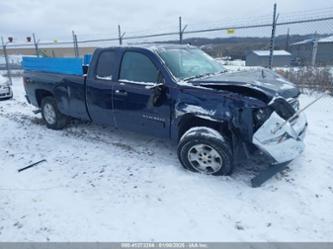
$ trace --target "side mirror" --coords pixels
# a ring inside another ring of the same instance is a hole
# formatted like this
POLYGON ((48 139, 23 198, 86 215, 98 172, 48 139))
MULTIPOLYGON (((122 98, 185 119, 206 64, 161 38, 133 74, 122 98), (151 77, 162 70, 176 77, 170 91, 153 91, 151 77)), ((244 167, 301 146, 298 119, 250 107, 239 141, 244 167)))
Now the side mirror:
POLYGON ((152 90, 148 103, 148 108, 152 108, 152 107, 161 105, 164 101, 166 98, 166 92, 164 86, 164 84, 160 83, 161 84, 149 85, 151 86, 146 86, 146 89, 148 89, 152 90))

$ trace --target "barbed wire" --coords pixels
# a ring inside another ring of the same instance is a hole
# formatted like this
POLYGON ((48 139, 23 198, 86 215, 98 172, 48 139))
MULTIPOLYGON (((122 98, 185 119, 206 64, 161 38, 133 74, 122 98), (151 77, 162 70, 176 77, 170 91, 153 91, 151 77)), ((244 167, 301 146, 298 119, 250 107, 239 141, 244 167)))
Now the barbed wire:
MULTIPOLYGON (((246 17, 238 19, 221 21, 222 20, 211 23, 190 24, 183 32, 184 35, 191 35, 203 33, 210 33, 231 30, 243 30, 261 28, 268 28, 272 26, 272 16, 267 15, 263 15, 258 17, 246 17), (222 27, 217 25, 221 23, 225 23, 222 27)), ((280 15, 276 24, 277 27, 301 24, 307 23, 312 24, 327 21, 333 21, 333 7, 330 8, 301 11, 287 12, 280 15)), ((176 29, 176 25, 173 25, 175 31, 167 31, 166 27, 158 30, 161 32, 153 33, 153 31, 148 29, 139 31, 127 32, 126 33, 122 40, 128 40, 144 39, 162 37, 174 37, 180 34, 179 30, 176 29)), ((87 44, 97 42, 112 42, 119 41, 119 37, 112 37, 109 33, 104 35, 106 36, 110 35, 109 37, 94 39, 80 39, 81 35, 79 33, 78 38, 78 44, 87 44)), ((48 45, 72 45, 74 41, 45 42, 39 42, 39 45, 47 46, 48 45)), ((21 44, 8 44, 7 46, 13 48, 23 46, 34 46, 34 44, 23 43, 21 44)), ((82 34, 82 36, 89 35, 87 34, 82 34)), ((104 34, 98 34, 102 36, 104 34)))
MULTIPOLYGON (((267 22, 268 23, 261 22, 256 23, 248 25, 229 25, 221 27, 212 28, 204 29, 189 29, 184 31, 183 34, 192 34, 212 32, 221 31, 225 31, 231 29, 241 30, 242 29, 251 29, 256 28, 271 27, 273 23, 267 22)), ((333 20, 333 15, 326 17, 318 17, 314 18, 314 17, 306 19, 302 19, 300 18, 292 20, 292 19, 288 20, 278 21, 276 25, 279 26, 308 23, 319 22, 333 20)), ((123 37, 123 40, 142 39, 147 38, 162 37, 175 35, 179 35, 178 30, 173 32, 163 32, 154 34, 138 35, 130 35, 123 37)), ((100 39, 82 40, 78 41, 78 43, 100 42, 107 41, 116 41, 120 38, 115 37, 113 38, 100 39)))
MULTIPOLYGON (((220 25, 224 23, 224 26, 245 26, 249 23, 264 24, 271 24, 272 18, 271 14, 267 13, 268 14, 257 16, 248 17, 232 18, 233 19, 227 18, 221 19, 217 21, 211 22, 204 22, 191 23, 188 29, 192 30, 211 29, 215 28, 220 25)), ((280 22, 296 21, 295 16, 300 20, 313 18, 313 16, 324 17, 331 17, 333 12, 333 7, 330 8, 301 11, 286 12, 282 14, 280 14, 279 18, 280 22)), ((126 32, 132 36, 139 36, 149 34, 153 34, 157 30, 149 29, 144 29, 142 30, 135 30, 133 31, 129 30, 126 32)), ((175 22, 175 25, 170 25, 159 27, 159 33, 170 33, 169 31, 177 27, 178 23, 175 22)), ((105 34, 93 34, 93 36, 104 36, 112 35, 109 33, 105 34)), ((80 37, 88 36, 92 36, 92 34, 80 34, 80 37)))

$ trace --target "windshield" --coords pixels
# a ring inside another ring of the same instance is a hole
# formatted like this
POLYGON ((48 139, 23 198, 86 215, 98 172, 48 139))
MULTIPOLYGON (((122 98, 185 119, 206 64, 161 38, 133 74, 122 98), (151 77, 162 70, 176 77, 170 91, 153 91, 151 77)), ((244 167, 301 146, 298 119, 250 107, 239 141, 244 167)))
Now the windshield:
POLYGON ((200 49, 187 47, 189 48, 169 48, 158 51, 158 53, 165 62, 168 67, 171 71, 173 75, 179 79, 185 80, 202 76, 206 75, 213 74, 225 71, 222 65, 217 62, 211 57, 200 49))

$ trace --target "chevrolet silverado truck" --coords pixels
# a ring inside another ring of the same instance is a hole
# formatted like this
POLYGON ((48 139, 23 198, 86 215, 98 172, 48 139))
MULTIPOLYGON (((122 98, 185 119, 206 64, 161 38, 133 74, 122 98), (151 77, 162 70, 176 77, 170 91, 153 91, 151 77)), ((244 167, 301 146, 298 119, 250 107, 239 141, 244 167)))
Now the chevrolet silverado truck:
POLYGON ((57 130, 65 127, 70 117, 116 127, 127 130, 173 140, 178 146, 178 158, 183 167, 188 170, 216 176, 231 174, 235 163, 255 155, 263 158, 272 165, 286 164, 301 154, 304 148, 303 140, 307 124, 304 114, 298 114, 299 104, 298 97, 300 93, 296 86, 272 71, 264 68, 250 71, 229 72, 219 63, 201 50, 191 45, 151 44, 136 46, 125 46, 96 49, 88 65, 79 62, 76 72, 68 72, 66 65, 59 71, 48 70, 42 60, 50 60, 47 65, 54 70, 57 58, 29 58, 28 63, 23 60, 24 74, 23 80, 28 102, 38 107, 48 128, 57 130), (34 65, 29 68, 29 63, 34 65))

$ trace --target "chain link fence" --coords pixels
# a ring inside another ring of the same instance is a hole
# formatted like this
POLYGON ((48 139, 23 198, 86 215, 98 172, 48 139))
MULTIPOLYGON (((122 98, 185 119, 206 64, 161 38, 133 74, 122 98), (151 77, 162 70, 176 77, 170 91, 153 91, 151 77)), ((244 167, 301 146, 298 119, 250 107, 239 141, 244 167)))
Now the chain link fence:
POLYGON ((73 32, 67 41, 45 41, 39 40, 37 35, 33 34, 32 37, 28 37, 26 42, 13 42, 2 40, 2 49, 0 53, 0 69, 6 69, 9 76, 11 75, 10 70, 14 69, 11 61, 13 57, 23 55, 51 57, 81 57, 85 54, 92 54, 95 48, 120 45, 127 45, 158 42, 191 44, 200 47, 208 53, 217 58, 231 70, 240 70, 261 67, 271 67, 303 88, 308 88, 316 90, 328 90, 333 92, 333 82, 332 78, 333 70, 333 8, 284 13, 280 13, 275 4, 271 11, 266 15, 254 17, 220 20, 214 23, 187 24, 180 16, 173 27, 160 27, 158 33, 151 30, 133 31, 126 31, 119 25, 115 29, 114 34, 81 34, 73 32))

